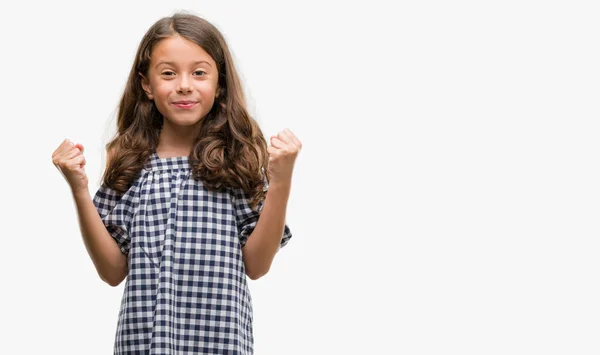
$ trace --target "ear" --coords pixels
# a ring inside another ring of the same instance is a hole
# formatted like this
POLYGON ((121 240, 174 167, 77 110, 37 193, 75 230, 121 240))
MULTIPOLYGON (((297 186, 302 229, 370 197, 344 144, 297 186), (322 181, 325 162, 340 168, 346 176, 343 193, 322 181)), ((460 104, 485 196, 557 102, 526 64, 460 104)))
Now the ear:
POLYGON ((153 100, 153 95, 151 89, 151 87, 148 80, 142 73, 138 73, 140 77, 141 83, 141 85, 147 96, 149 100, 153 100))

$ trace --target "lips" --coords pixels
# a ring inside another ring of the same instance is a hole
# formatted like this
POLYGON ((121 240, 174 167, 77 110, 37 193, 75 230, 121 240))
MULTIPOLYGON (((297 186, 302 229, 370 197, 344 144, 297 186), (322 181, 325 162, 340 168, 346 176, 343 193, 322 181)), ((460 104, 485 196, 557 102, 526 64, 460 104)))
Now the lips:
POLYGON ((174 106, 180 109, 190 109, 196 106, 197 102, 195 101, 183 100, 181 101, 176 101, 172 103, 174 106))

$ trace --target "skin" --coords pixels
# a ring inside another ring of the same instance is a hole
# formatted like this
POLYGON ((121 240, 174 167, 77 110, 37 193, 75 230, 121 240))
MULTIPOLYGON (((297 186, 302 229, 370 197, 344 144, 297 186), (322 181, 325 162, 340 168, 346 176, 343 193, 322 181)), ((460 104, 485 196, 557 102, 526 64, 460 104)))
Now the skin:
POLYGON ((147 77, 140 73, 142 86, 149 99, 154 101, 158 109, 164 115, 164 124, 161 133, 157 150, 160 157, 179 156, 187 156, 191 151, 194 139, 198 133, 200 121, 208 114, 214 103, 218 87, 218 72, 216 63, 211 56, 198 45, 180 36, 176 35, 160 41, 153 50, 147 77), (178 108, 174 103, 183 100, 197 102, 191 109, 178 108))
POLYGON ((86 162, 83 154, 84 148, 82 144, 75 144, 66 138, 53 153, 52 162, 63 176, 70 187, 77 211, 78 219, 82 238, 87 251, 101 279, 111 286, 117 286, 126 277, 128 270, 127 259, 113 239, 104 225, 93 202, 88 189, 88 179, 84 170, 86 162))
POLYGON ((300 141, 289 129, 285 129, 270 138, 271 146, 267 148, 269 155, 269 166, 267 172, 269 176, 270 183, 259 219, 254 229, 243 248, 243 257, 247 275, 254 281, 268 273, 281 242, 285 225, 287 205, 291 189, 293 167, 297 156, 303 146, 300 141))

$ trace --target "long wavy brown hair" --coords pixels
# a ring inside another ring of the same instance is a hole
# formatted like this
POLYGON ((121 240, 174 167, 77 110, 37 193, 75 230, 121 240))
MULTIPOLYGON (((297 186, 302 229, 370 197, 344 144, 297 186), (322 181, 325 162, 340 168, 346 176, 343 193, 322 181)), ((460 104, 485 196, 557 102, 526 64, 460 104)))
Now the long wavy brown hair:
POLYGON ((225 39, 218 29, 206 20, 192 14, 178 13, 170 17, 166 17, 159 20, 147 31, 139 45, 118 109, 116 136, 106 145, 107 153, 107 164, 102 180, 104 184, 122 194, 128 190, 135 179, 139 177, 142 168, 158 145, 163 118, 153 101, 149 100, 142 88, 140 73, 147 78, 152 50, 162 39, 178 35, 197 44, 211 56, 217 65, 219 75, 218 82, 219 91, 211 110, 201 121, 200 131, 189 158, 194 178, 200 179, 208 189, 224 191, 229 188, 242 188, 249 197, 251 206, 255 208, 265 197, 265 183, 269 183, 266 173, 268 166, 267 143, 257 122, 248 114, 241 84, 225 39))

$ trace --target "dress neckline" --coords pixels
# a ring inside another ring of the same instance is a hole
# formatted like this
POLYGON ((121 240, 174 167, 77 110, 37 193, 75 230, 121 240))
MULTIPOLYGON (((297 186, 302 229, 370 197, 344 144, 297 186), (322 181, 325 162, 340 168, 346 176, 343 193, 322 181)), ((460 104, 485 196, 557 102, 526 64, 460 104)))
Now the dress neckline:
POLYGON ((146 165, 145 168, 150 171, 171 170, 190 169, 189 162, 189 157, 185 156, 159 157, 157 153, 153 152, 150 156, 146 165))
POLYGON ((188 158, 188 156, 178 156, 164 157, 160 157, 156 151, 155 151, 151 154, 157 159, 162 160, 166 160, 174 158, 188 158))

